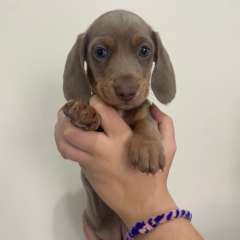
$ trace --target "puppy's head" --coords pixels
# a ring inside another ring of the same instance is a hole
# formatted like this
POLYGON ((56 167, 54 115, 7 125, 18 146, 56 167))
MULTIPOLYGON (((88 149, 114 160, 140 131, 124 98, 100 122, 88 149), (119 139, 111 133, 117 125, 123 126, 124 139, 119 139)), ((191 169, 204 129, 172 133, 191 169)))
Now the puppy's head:
POLYGON ((96 19, 86 32, 78 36, 77 40, 70 52, 67 59, 64 74, 64 92, 66 99, 71 99, 79 97, 88 99, 91 95, 91 91, 99 96, 105 102, 119 109, 126 110, 134 108, 142 104, 148 96, 150 84, 154 93, 160 102, 164 103, 168 103, 174 98, 176 91, 174 72, 168 55, 162 44, 158 34, 152 30, 150 26, 138 16, 130 12, 119 10, 115 10, 107 13, 96 19), (151 77, 152 66, 154 62, 156 63, 151 77), (86 61, 86 67, 83 66, 86 61))

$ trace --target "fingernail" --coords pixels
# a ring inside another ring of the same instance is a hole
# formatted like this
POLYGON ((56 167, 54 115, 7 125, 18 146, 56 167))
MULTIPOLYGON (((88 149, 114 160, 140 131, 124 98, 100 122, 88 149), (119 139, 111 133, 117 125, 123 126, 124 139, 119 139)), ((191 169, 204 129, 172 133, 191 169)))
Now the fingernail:
POLYGON ((60 109, 57 114, 59 118, 60 117, 65 117, 65 115, 62 109, 60 109))
POLYGON ((154 111, 154 109, 161 112, 162 112, 160 108, 159 110, 159 107, 154 103, 153 102, 151 106, 154 111))
POLYGON ((92 106, 96 105, 98 101, 98 97, 95 95, 91 97, 89 101, 89 104, 92 106))

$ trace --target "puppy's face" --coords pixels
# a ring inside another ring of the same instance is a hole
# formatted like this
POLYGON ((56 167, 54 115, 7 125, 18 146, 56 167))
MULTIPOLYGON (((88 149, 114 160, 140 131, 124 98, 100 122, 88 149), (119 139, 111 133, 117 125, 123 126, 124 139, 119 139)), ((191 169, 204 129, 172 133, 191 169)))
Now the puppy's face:
POLYGON ((174 97, 176 93, 176 87, 174 71, 168 54, 164 47, 158 34, 141 18, 133 13, 122 10, 116 10, 107 13, 96 19, 86 32, 79 35, 68 55, 64 71, 64 80, 63 85, 64 95, 66 99, 70 99, 81 98, 88 101, 91 95, 91 90, 107 103, 119 109, 126 110, 134 108, 140 105, 144 102, 148 95, 150 85, 156 97, 161 103, 166 104, 170 102, 174 97), (151 77, 152 64, 154 60, 155 65, 151 77), (87 62, 87 69, 84 68, 84 62, 87 62))
POLYGON ((144 22, 134 21, 131 19, 125 19, 117 18, 111 19, 102 17, 95 22, 90 28, 86 35, 88 44, 86 48, 87 54, 87 58, 86 58, 88 69, 88 78, 95 93, 105 102, 119 109, 126 110, 139 106, 148 97, 151 74, 151 71, 155 49, 154 43, 151 36, 151 29, 144 22))

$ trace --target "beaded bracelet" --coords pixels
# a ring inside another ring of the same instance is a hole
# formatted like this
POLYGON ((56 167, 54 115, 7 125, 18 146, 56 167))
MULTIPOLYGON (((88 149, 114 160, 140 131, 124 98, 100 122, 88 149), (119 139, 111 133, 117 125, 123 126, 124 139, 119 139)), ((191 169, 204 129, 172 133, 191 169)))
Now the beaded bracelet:
POLYGON ((189 221, 191 221, 192 217, 192 216, 191 212, 186 210, 180 209, 175 209, 177 210, 172 210, 163 214, 157 216, 149 219, 147 221, 137 222, 134 226, 127 234, 125 239, 128 240, 134 240, 132 239, 140 234, 144 234, 147 233, 151 231, 155 228, 161 224, 165 223, 174 219, 180 218, 184 218, 188 220, 189 221))

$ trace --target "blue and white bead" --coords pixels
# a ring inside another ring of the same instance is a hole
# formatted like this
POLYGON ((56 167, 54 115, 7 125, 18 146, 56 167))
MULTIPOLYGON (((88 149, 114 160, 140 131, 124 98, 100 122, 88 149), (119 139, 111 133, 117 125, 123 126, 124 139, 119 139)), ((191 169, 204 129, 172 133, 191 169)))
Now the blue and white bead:
POLYGON ((184 218, 190 221, 191 221, 192 217, 192 216, 191 212, 183 209, 176 209, 149 219, 145 222, 143 221, 141 222, 137 222, 131 230, 127 233, 126 240, 133 240, 133 238, 140 234, 145 234, 151 231, 155 228, 161 224, 165 223, 174 219, 180 218, 184 218))

